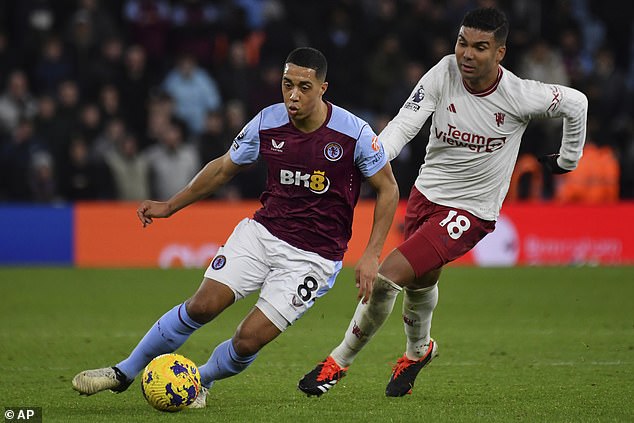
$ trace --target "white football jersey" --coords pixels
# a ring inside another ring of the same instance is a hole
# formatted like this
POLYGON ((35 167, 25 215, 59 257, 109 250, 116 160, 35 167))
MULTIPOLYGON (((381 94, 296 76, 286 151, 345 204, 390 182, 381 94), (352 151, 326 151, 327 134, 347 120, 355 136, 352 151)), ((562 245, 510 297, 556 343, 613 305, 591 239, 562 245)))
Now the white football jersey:
POLYGON ((586 132, 587 100, 584 94, 569 87, 521 79, 500 65, 496 82, 490 89, 480 93, 471 92, 463 83, 457 64, 455 55, 448 55, 422 77, 401 109, 380 134, 379 138, 390 160, 396 157, 404 146, 415 136, 433 112, 430 134, 424 163, 414 184, 429 200, 442 205, 466 210, 485 220, 496 220, 509 186, 522 136, 530 119, 563 117, 563 134, 558 163, 564 169, 573 170, 581 158, 586 132))

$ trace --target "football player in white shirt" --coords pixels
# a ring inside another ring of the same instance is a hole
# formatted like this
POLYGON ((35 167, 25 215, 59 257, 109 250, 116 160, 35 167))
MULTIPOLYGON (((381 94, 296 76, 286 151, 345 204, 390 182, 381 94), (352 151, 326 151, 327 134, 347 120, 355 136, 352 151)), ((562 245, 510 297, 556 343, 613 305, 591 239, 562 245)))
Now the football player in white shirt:
POLYGON ((399 112, 379 135, 390 161, 415 136, 429 117, 433 115, 425 159, 410 194, 405 219, 405 241, 392 251, 381 264, 369 301, 359 303, 342 341, 324 361, 300 380, 298 388, 309 395, 321 395, 334 386, 345 374, 351 363, 388 317, 400 291, 404 290, 403 317, 407 341, 405 352, 394 367, 386 391, 386 396, 397 397, 411 393, 416 376, 437 354, 438 345, 430 336, 432 314, 438 300, 437 282, 443 266, 465 254, 487 234, 493 231, 504 198, 507 192, 523 133, 532 118, 563 118, 563 136, 559 153, 541 157, 540 162, 553 173, 560 174, 574 169, 581 157, 586 133, 587 99, 583 93, 568 87, 521 79, 500 65, 505 55, 508 23, 504 13, 494 8, 480 8, 466 14, 459 30, 454 54, 443 58, 422 77, 399 112))

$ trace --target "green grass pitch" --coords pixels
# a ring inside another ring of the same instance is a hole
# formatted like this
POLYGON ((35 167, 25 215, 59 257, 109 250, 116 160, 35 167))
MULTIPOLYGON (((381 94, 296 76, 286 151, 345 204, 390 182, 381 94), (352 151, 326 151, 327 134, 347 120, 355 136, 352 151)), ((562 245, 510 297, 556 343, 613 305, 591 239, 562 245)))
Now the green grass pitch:
MULTIPOLYGON (((326 421, 349 422, 625 422, 634 420, 634 267, 538 267, 491 269, 449 267, 441 277, 439 302, 431 330, 439 345, 439 356, 420 374, 413 394, 402 398, 385 398, 384 391, 392 365, 404 349, 404 334, 400 317, 401 297, 390 319, 357 359, 342 382, 322 398, 307 398, 296 389, 297 381, 339 342, 356 306, 356 296, 351 269, 344 269, 334 289, 283 335, 262 350, 254 365, 238 376, 217 382, 208 397, 208 408, 171 414, 155 411, 143 399, 138 380, 123 394, 102 393, 91 397, 81 397, 71 388, 70 379, 81 370, 111 365, 124 358, 161 314, 193 293, 202 279, 202 270, 21 268, 0 268, 0 407, 43 407, 43 422, 322 422, 326 421)), ((178 351, 199 363, 205 361, 216 345, 230 336, 256 298, 250 298, 234 305, 217 319, 198 331, 178 351)))

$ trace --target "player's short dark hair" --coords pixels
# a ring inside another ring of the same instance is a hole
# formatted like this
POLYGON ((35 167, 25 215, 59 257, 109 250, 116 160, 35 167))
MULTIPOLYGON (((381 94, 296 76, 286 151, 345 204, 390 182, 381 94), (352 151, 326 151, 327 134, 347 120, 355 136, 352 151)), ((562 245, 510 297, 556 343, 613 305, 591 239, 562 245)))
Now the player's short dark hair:
POLYGON ((317 49, 309 47, 300 47, 290 52, 285 61, 285 64, 290 63, 303 67, 314 69, 318 80, 325 81, 327 70, 327 61, 324 55, 317 49))
POLYGON ((505 45, 509 30, 509 24, 505 14, 497 8, 489 7, 487 8, 480 8, 470 11, 464 17, 461 26, 472 28, 487 32, 492 32, 495 40, 500 45, 505 45))

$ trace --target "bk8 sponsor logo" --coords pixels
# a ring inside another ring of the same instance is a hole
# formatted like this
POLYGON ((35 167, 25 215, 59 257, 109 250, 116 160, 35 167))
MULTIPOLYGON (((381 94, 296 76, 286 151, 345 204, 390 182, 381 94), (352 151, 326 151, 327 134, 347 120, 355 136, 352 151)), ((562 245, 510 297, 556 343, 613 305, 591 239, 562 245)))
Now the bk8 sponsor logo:
POLYGON ((280 171, 280 183, 283 185, 289 185, 302 186, 317 194, 322 194, 329 190, 330 182, 323 171, 315 170, 312 174, 306 173, 302 173, 299 171, 293 171, 282 169, 280 171))

